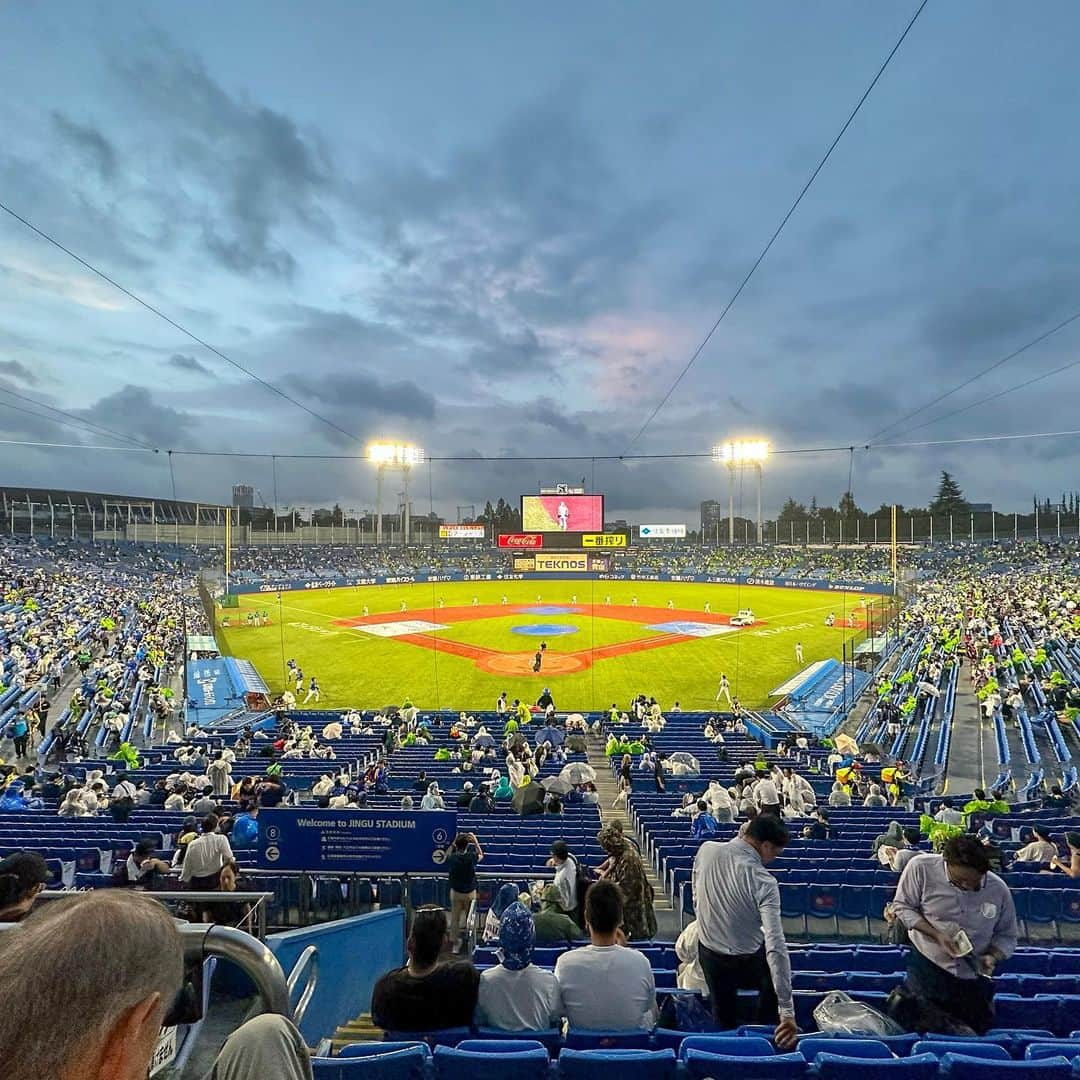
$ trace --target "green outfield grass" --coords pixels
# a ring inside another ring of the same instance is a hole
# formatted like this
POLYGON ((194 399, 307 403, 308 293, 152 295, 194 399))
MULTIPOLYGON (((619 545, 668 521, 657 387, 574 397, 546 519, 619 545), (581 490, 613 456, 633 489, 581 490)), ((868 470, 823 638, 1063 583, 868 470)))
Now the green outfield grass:
POLYGON ((617 701, 622 707, 636 691, 654 695, 666 709, 677 699, 684 710, 713 708, 720 673, 728 674, 733 693, 747 706, 767 706, 767 692, 796 672, 795 643, 802 641, 805 664, 831 657, 840 658, 844 639, 863 639, 866 632, 841 626, 850 610, 860 611, 858 595, 764 587, 583 580, 579 582, 472 582, 363 587, 284 593, 240 596, 240 609, 227 612, 235 625, 216 631, 222 652, 252 661, 275 693, 283 688, 286 659, 295 657, 307 676, 316 675, 322 687, 321 707, 376 707, 410 698, 422 708, 492 708, 501 689, 531 702, 549 685, 560 710, 605 708, 617 701), (546 671, 500 674, 479 668, 475 659, 367 633, 336 622, 360 617, 366 604, 369 620, 407 618, 447 624, 447 628, 426 636, 452 646, 531 656, 541 639, 513 633, 511 627, 539 623, 573 626, 576 633, 547 637, 546 671), (639 622, 604 615, 608 596, 614 609, 636 599, 651 623, 701 616, 707 601, 714 616, 752 607, 760 623, 744 630, 601 658, 574 673, 556 674, 552 667, 581 662, 563 657, 609 646, 630 645, 660 635, 639 622), (481 606, 535 606, 538 594, 546 605, 593 605, 593 614, 492 613, 493 617, 477 618, 459 609, 472 607, 474 596, 481 606), (248 610, 267 611, 271 624, 252 628, 242 623, 248 610), (836 613, 838 626, 824 627, 827 613, 836 613))

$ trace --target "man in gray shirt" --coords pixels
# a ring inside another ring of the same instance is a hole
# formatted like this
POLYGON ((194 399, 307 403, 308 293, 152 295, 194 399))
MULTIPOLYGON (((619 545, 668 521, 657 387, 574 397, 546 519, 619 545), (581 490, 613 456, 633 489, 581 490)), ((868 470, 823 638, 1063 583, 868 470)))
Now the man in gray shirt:
POLYGON ((921 854, 910 859, 902 873, 891 910, 908 931, 913 947, 909 954, 906 979, 893 1012, 896 1019, 909 1029, 982 1034, 993 1025, 993 972, 995 965, 1011 956, 1017 945, 1018 929, 1013 899, 1004 881, 990 870, 986 852, 976 837, 963 834, 946 841, 942 855, 921 854), (961 930, 970 943, 958 939, 961 930), (932 1027, 920 1026, 931 1019, 932 1027))
POLYGON ((790 838, 786 826, 772 814, 760 814, 748 824, 745 834, 726 843, 706 842, 700 847, 693 867, 693 893, 699 933, 699 961, 709 988, 714 1018, 722 1030, 737 1027, 737 990, 754 989, 758 991, 757 1023, 776 1023, 775 1040, 782 1050, 794 1045, 796 1037, 790 961, 781 923, 779 888, 776 879, 766 868, 780 853, 790 838))

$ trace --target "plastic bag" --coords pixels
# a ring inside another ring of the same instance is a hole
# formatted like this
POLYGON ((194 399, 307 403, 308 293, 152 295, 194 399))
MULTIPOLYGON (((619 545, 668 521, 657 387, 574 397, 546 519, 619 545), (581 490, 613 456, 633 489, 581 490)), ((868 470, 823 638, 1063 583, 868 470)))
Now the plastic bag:
POLYGON ((902 1035, 903 1029, 891 1019, 868 1005, 854 1000, 846 992, 834 991, 826 995, 822 1002, 812 1012, 820 1032, 872 1036, 902 1035))

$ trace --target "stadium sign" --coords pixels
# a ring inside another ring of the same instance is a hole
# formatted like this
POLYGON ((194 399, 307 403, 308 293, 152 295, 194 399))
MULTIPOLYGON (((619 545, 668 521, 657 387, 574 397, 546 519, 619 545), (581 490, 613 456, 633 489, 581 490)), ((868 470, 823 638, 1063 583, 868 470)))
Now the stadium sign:
POLYGON ((528 533, 498 534, 498 547, 503 548, 530 549, 538 549, 544 547, 544 538, 543 533, 528 533))
POLYGON ((531 555, 515 555, 513 558, 513 570, 520 572, 531 572, 535 570, 535 557, 531 555))
POLYGON ((536 554, 535 559, 535 571, 540 572, 588 572, 588 555, 564 554, 557 555, 551 554, 536 554))
POLYGON ((628 533, 584 533, 581 537, 581 547, 586 548, 626 548, 628 544, 628 533))
POLYGON ((482 524, 469 525, 463 524, 439 525, 439 539, 484 539, 486 535, 486 527, 482 524))
POLYGON ((643 538, 659 539, 668 538, 685 538, 687 534, 686 524, 644 524, 639 527, 639 535, 643 538))

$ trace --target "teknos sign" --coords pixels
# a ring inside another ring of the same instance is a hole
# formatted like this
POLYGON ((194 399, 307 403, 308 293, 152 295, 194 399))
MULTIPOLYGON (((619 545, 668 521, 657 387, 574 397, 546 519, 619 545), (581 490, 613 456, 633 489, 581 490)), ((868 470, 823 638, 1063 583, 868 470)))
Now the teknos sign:
POLYGON ((512 534, 498 534, 498 547, 503 548, 528 549, 538 549, 543 547, 543 533, 516 533, 512 534))

